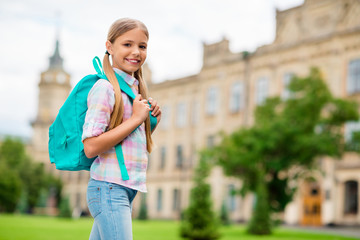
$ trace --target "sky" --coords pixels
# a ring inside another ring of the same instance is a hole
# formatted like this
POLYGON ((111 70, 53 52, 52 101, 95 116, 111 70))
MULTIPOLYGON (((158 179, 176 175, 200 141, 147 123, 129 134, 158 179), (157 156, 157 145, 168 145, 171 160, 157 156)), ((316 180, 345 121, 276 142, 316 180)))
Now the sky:
POLYGON ((49 65, 49 58, 54 52, 56 37, 60 42, 60 53, 64 60, 64 70, 71 74, 71 81, 73 86, 85 75, 94 73, 92 62, 93 56, 99 56, 102 60, 105 50, 105 43, 108 29, 115 20, 124 17, 134 18, 144 22, 149 31, 148 54, 146 62, 152 71, 152 78, 155 83, 196 74, 201 70, 203 45, 217 42, 226 37, 230 42, 230 48, 231 52, 250 51, 255 51, 257 47, 270 43, 275 39, 276 23, 275 19, 276 9, 283 10, 303 4, 304 0, 134 0, 130 1, 116 0, 105 0, 101 1, 89 0, 0 0, 0 135, 15 135, 29 138, 33 134, 30 122, 36 118, 38 105, 38 86, 41 72, 46 71, 49 65))

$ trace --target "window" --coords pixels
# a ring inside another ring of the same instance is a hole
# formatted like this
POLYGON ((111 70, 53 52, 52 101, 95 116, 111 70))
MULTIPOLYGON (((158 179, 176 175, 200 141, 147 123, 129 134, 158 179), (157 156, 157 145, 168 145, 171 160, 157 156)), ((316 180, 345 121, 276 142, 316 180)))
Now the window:
POLYGON ((244 107, 244 84, 241 82, 236 82, 232 85, 231 89, 230 98, 230 111, 234 113, 239 111, 240 110, 244 107))
POLYGON ((212 148, 215 144, 215 136, 213 135, 209 135, 207 138, 207 148, 212 148))
POLYGON ((183 149, 181 145, 179 145, 177 146, 177 150, 176 152, 177 156, 176 160, 177 158, 176 167, 178 168, 182 168, 183 166, 183 160, 184 162, 183 155, 183 149))
POLYGON ((166 157, 166 148, 164 145, 162 148, 161 146, 160 155, 160 169, 164 169, 165 165, 166 157))
POLYGON ((176 125, 179 127, 184 127, 186 124, 186 104, 184 103, 180 103, 177 105, 177 109, 176 116, 177 116, 176 121, 176 125))
POLYGON ((192 105, 191 122, 193 125, 197 125, 199 121, 200 113, 200 106, 199 102, 195 100, 192 105))
POLYGON ((348 69, 347 90, 349 94, 354 94, 352 93, 360 92, 360 59, 355 59, 357 60, 350 61, 348 68, 348 69))
POLYGON ((228 210, 230 211, 234 211, 236 210, 236 206, 235 191, 234 193, 235 189, 235 186, 233 184, 229 184, 231 185, 228 185, 228 210))
POLYGON ((176 211, 180 210, 180 190, 176 189, 174 189, 173 194, 173 210, 176 211))
POLYGON ((268 79, 266 77, 262 77, 258 79, 256 89, 256 103, 259 105, 263 104, 265 101, 268 95, 268 79))
POLYGON ((207 108, 207 114, 210 115, 215 115, 216 111, 217 111, 218 97, 218 89, 215 87, 211 87, 208 89, 207 96, 207 102, 206 100, 207 108))
POLYGON ((288 88, 289 85, 294 75, 293 73, 285 73, 283 77, 283 89, 282 96, 281 96, 283 100, 285 100, 289 99, 290 95, 291 95, 291 91, 288 88))
POLYGON ((360 122, 358 121, 350 121, 345 124, 345 130, 344 137, 346 142, 350 142, 352 139, 352 134, 355 132, 360 131, 360 122))
POLYGON ((344 213, 347 214, 357 214, 358 212, 358 182, 354 181, 348 181, 346 182, 345 183, 345 200, 344 213))
POLYGON ((171 113, 171 109, 170 107, 165 105, 165 106, 162 107, 162 118, 160 122, 161 129, 165 130, 169 128, 170 127, 171 113))
POLYGON ((162 209, 162 190, 160 189, 158 189, 157 196, 157 210, 159 213, 162 209))

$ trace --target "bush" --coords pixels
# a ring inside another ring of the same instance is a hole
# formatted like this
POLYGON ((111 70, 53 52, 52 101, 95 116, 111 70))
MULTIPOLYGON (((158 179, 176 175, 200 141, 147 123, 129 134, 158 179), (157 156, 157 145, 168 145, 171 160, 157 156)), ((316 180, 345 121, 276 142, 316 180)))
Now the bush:
POLYGON ((227 206, 226 205, 225 201, 224 201, 221 208, 220 215, 220 219, 222 224, 225 225, 230 225, 230 220, 227 206))
POLYGON ((60 203, 59 210, 59 215, 57 216, 64 218, 71 218, 72 216, 72 212, 70 206, 69 198, 68 197, 64 197, 64 199, 63 197, 60 203))
POLYGON ((147 212, 146 199, 144 196, 141 200, 141 202, 138 218, 140 220, 147 220, 148 218, 147 212))
POLYGON ((217 239, 221 236, 218 231, 219 224, 212 209, 212 202, 210 196, 210 185, 205 182, 205 180, 209 173, 210 167, 208 163, 206 162, 206 158, 202 157, 199 162, 199 166, 197 168, 195 172, 195 187, 191 190, 190 199, 190 204, 188 208, 184 213, 184 219, 182 222, 180 231, 181 233, 181 237, 186 238, 193 240, 212 240, 217 239))
POLYGON ((251 234, 260 235, 264 235, 271 234, 271 224, 269 207, 268 200, 268 195, 266 189, 265 183, 260 181, 258 183, 256 194, 256 202, 255 209, 254 209, 252 217, 248 226, 248 232, 251 234))

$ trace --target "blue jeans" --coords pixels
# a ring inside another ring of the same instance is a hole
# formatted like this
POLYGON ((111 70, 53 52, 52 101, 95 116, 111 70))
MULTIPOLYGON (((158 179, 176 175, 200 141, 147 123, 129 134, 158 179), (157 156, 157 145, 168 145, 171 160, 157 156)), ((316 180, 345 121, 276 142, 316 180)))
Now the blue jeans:
POLYGON ((131 215, 132 209, 132 202, 136 195, 137 191, 117 184, 90 179, 87 190, 87 202, 89 210, 94 219, 94 221, 89 240, 132 240, 132 219, 131 215))

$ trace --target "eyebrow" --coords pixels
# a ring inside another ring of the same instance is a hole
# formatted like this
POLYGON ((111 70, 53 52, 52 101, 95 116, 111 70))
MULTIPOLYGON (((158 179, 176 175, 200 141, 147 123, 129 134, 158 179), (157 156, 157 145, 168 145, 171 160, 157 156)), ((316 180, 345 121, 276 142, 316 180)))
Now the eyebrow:
MULTIPOLYGON (((134 41, 132 40, 124 40, 124 42, 129 42, 134 43, 134 41)), ((140 42, 140 44, 146 44, 147 46, 147 42, 140 42)))

